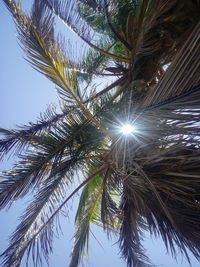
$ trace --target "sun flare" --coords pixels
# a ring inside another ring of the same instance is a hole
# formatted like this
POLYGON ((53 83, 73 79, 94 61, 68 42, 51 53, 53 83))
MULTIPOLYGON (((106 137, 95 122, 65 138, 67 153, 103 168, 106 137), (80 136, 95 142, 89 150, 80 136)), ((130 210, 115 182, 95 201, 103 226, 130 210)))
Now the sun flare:
POLYGON ((122 125, 121 129, 121 133, 125 135, 128 135, 133 133, 137 130, 136 129, 133 125, 129 124, 125 124, 123 125, 122 125))

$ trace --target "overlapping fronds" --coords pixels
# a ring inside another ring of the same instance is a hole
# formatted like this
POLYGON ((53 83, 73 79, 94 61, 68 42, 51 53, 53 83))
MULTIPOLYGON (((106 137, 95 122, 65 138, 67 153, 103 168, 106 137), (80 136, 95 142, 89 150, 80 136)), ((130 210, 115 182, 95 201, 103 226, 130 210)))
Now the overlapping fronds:
POLYGON ((72 68, 68 69, 68 63, 67 59, 64 55, 63 49, 53 35, 53 19, 52 15, 44 4, 44 2, 39 1, 35 1, 32 12, 31 19, 26 15, 22 15, 20 6, 12 5, 10 1, 5 1, 17 23, 19 34, 19 38, 25 49, 29 61, 34 67, 51 80, 58 86, 58 90, 61 94, 66 100, 71 102, 83 111, 87 118, 93 122, 96 126, 102 128, 102 127, 87 108, 83 104, 80 98, 81 94, 80 94, 75 71, 74 72, 72 68), (41 9, 40 16, 37 16, 37 10, 41 9))
POLYGON ((84 181, 63 201, 61 197, 64 195, 63 190, 64 186, 63 182, 66 180, 63 176, 51 181, 47 181, 48 184, 45 185, 37 195, 35 200, 28 208, 26 212, 22 218, 22 223, 18 227, 12 237, 11 244, 7 250, 2 254, 4 257, 4 266, 19 266, 25 251, 28 250, 28 258, 31 251, 33 252, 33 258, 34 266, 38 266, 37 264, 42 262, 42 258, 40 252, 40 248, 41 249, 47 262, 48 262, 48 254, 52 251, 53 225, 54 221, 58 218, 60 212, 66 204, 78 191, 80 189, 92 179, 101 172, 105 171, 106 167, 103 166, 90 176, 84 181), (46 201, 44 201, 43 197, 46 197, 46 201), (50 190, 48 190, 50 185, 50 190), (34 208, 37 206, 37 209, 34 208))
POLYGON ((5 174, 3 182, 1 182, 1 208, 9 203, 9 205, 18 198, 23 196, 33 187, 38 191, 34 198, 34 202, 30 204, 22 218, 21 223, 12 237, 11 244, 7 250, 3 253, 4 259, 4 266, 19 266, 22 258, 26 250, 29 251, 28 256, 32 252, 34 256, 33 259, 35 266, 42 262, 41 250, 45 259, 48 260, 48 254, 52 251, 53 225, 61 209, 64 205, 62 201, 66 194, 67 185, 73 181, 73 173, 85 160, 91 151, 90 149, 91 145, 97 147, 101 142, 102 135, 98 136, 94 134, 95 127, 87 123, 78 124, 78 116, 75 121, 71 116, 71 124, 62 122, 62 128, 60 122, 59 131, 52 131, 40 136, 35 136, 36 142, 31 145, 36 148, 20 158, 24 158, 17 164, 16 168, 5 174), (95 138, 92 143, 91 137, 95 138), (85 153, 87 149, 89 153, 85 153))
MULTIPOLYGON (((95 127, 90 124, 86 121, 83 123, 81 117, 77 115, 76 117, 72 117, 68 119, 68 123, 64 122, 59 124, 59 129, 58 131, 57 126, 49 132, 43 133, 34 136, 29 151, 24 155, 20 156, 21 160, 11 171, 3 175, 3 180, 1 183, 1 191, 0 198, 2 207, 22 196, 28 192, 32 187, 48 179, 49 176, 52 170, 57 170, 57 164, 64 159, 75 161, 80 157, 83 149, 84 153, 88 148, 88 155, 90 152, 90 146, 98 146, 103 138, 103 134, 95 133, 95 127)), ((87 156, 86 152, 83 156, 87 156)))
POLYGON ((129 242, 132 242, 132 248, 137 251, 134 245, 134 241, 139 245, 134 234, 130 241, 130 233, 138 232, 143 229, 148 229, 152 234, 159 235, 163 238, 167 249, 176 257, 177 248, 190 260, 187 250, 188 248, 199 261, 200 257, 199 230, 200 225, 199 208, 199 194, 200 190, 199 183, 199 136, 200 132, 199 119, 199 91, 197 87, 196 91, 181 98, 175 98, 174 101, 159 105, 138 114, 134 114, 136 118, 134 123, 137 127, 137 132, 133 138, 134 143, 129 142, 124 152, 124 146, 120 146, 120 140, 117 150, 117 158, 115 157, 118 173, 126 190, 125 197, 132 200, 130 211, 137 218, 134 218, 134 224, 139 226, 135 231, 130 229, 133 225, 130 213, 125 219, 120 237, 120 242, 123 255, 127 260, 129 266, 134 266, 137 255, 131 254, 131 246, 129 242), (141 226, 139 225, 141 218, 144 222, 141 226), (192 230, 192 223, 195 224, 192 230), (127 234, 124 232, 127 228, 127 234))
POLYGON ((110 29, 106 21, 105 16, 104 5, 103 1, 86 1, 78 0, 77 3, 77 9, 78 13, 83 20, 97 33, 103 34, 109 36, 112 38, 110 29))
POLYGON ((192 28, 191 33, 189 37, 182 48, 177 55, 173 62, 169 67, 166 72, 166 73, 157 85, 153 88, 151 90, 147 96, 145 102, 144 100, 143 105, 149 105, 158 103, 166 100, 173 97, 178 96, 185 93, 200 84, 199 72, 200 70, 200 56, 198 51, 200 50, 200 22, 196 26, 192 28))
POLYGON ((139 20, 139 24, 136 20, 138 31, 136 38, 137 42, 135 48, 134 48, 137 53, 137 57, 135 57, 134 62, 135 67, 134 78, 135 80, 142 79, 148 82, 150 82, 160 75, 158 73, 160 67, 171 62, 179 49, 183 45, 187 35, 191 32, 191 28, 195 27, 199 20, 197 13, 198 14, 200 6, 198 0, 193 3, 186 1, 172 1, 158 1, 158 3, 154 1, 141 1, 144 8, 140 13, 139 20))
POLYGON ((109 234, 119 234, 119 245, 121 254, 129 267, 143 267, 152 266, 142 245, 143 232, 147 231, 162 238, 168 251, 176 258, 178 250, 185 256, 190 264, 189 250, 200 261, 200 174, 199 170, 200 138, 200 100, 199 16, 200 4, 199 0, 188 1, 168 0, 119 1, 115 0, 58 0, 35 0, 30 16, 23 13, 21 5, 12 0, 4 0, 18 27, 19 38, 26 53, 29 62, 39 71, 55 83, 64 102, 63 113, 57 114, 54 110, 50 110, 35 124, 30 124, 18 130, 0 130, 3 136, 0 145, 1 158, 10 151, 15 151, 20 159, 11 171, 3 172, 0 187, 0 208, 8 206, 31 190, 34 194, 34 200, 25 211, 21 222, 11 238, 11 243, 3 254, 3 266, 20 266, 23 255, 32 253, 35 266, 41 263, 43 257, 48 261, 49 254, 52 250, 53 228, 59 228, 59 214, 73 196, 83 187, 76 217, 76 230, 70 267, 79 266, 87 250, 91 222, 101 227, 109 234), (62 42, 55 37, 54 21, 57 16, 91 48, 79 54, 79 62, 74 59, 67 42, 62 42), (95 84, 96 76, 102 77, 106 75, 116 76, 108 86, 103 87, 98 91, 89 84, 95 84), (133 123, 137 130, 124 137, 119 128, 126 123, 133 123), (77 181, 74 174, 77 170, 85 177, 68 197, 69 186, 77 181))
POLYGON ((95 33, 92 29, 80 16, 78 12, 76 12, 77 5, 78 1, 64 0, 65 1, 45 0, 45 4, 56 14, 60 17, 67 26, 71 27, 72 30, 82 38, 91 41, 92 38, 95 33))
POLYGON ((95 38, 91 32, 93 32, 86 22, 82 20, 80 16, 76 11, 76 1, 67 0, 63 1, 46 0, 42 2, 44 2, 50 10, 54 13, 71 29, 89 46, 95 50, 106 56, 110 57, 111 59, 116 60, 121 62, 125 62, 129 63, 130 59, 129 58, 114 54, 103 49, 99 47, 94 42, 90 41, 95 39, 99 40, 98 36, 95 38))
POLYGON ((120 236, 119 241, 121 252, 123 257, 126 261, 128 267, 136 266, 145 267, 151 266, 147 257, 144 252, 144 249, 141 244, 141 236, 142 234, 141 229, 142 229, 146 228, 142 225, 144 224, 143 219, 139 213, 138 214, 137 209, 138 208, 134 207, 134 197, 133 199, 129 199, 130 193, 127 193, 128 187, 125 186, 124 192, 124 196, 122 199, 121 207, 122 213, 122 224, 120 230, 120 236))
MULTIPOLYGON (((65 135, 55 135, 52 131, 51 135, 47 134, 42 135, 34 137, 35 141, 34 144, 32 141, 32 148, 37 146, 37 150, 33 154, 33 148, 25 155, 21 157, 21 162, 16 165, 9 173, 5 173, 4 180, 1 184, 1 204, 5 205, 11 201, 16 199, 24 195, 32 186, 45 179, 53 164, 53 161, 59 159, 59 154, 60 156, 64 153, 64 149, 68 144, 70 149, 71 142, 70 138, 66 141, 67 136, 66 127, 65 130, 65 135)), ((61 129, 60 133, 62 134, 64 129, 61 129)))
POLYGON ((120 199, 121 189, 119 185, 120 183, 118 179, 114 176, 109 175, 112 174, 112 169, 108 168, 103 181, 103 189, 102 193, 101 210, 101 222, 102 220, 104 230, 107 232, 108 237, 109 237, 111 233, 119 233, 120 224, 118 216, 119 216, 120 212, 121 212, 119 207, 120 203, 120 199))
POLYGON ((197 159, 198 150, 196 150, 194 145, 187 145, 175 144, 166 151, 165 152, 161 152, 159 160, 151 161, 152 166, 143 166, 144 170, 148 173, 149 177, 153 177, 152 181, 159 192, 173 218, 174 225, 172 225, 157 205, 157 201, 147 196, 148 205, 146 202, 147 207, 152 213, 152 215, 147 216, 149 227, 155 234, 161 234, 167 248, 176 256, 176 245, 180 250, 180 251, 186 255, 189 261, 189 258, 186 248, 187 248, 199 259, 200 254, 199 249, 199 206, 198 202, 199 194, 199 185, 197 159), (170 172, 167 163, 170 159, 170 172), (162 177, 160 171, 162 168, 162 177), (192 221, 194 225, 192 226, 192 221))
MULTIPOLYGON (((139 246, 141 238, 139 234, 141 230, 150 230, 151 234, 160 235, 163 239, 168 250, 171 250, 172 254, 176 257, 177 246, 189 261, 187 250, 188 248, 193 253, 198 260, 200 255, 199 232, 200 223, 199 210, 199 176, 198 165, 199 143, 199 111, 195 110, 198 114, 187 113, 183 114, 178 113, 172 114, 166 108, 163 112, 159 110, 159 117, 150 119, 150 111, 146 114, 142 114, 139 119, 142 127, 140 128, 138 120, 138 134, 135 134, 135 149, 129 144, 124 158, 123 146, 118 153, 118 172, 117 177, 122 180, 123 186, 126 190, 124 196, 129 202, 124 212, 130 212, 123 219, 120 235, 120 244, 123 255, 129 265, 134 267, 139 257, 145 252, 140 250, 135 245, 139 246), (151 124, 156 119, 156 125, 151 124), (189 231, 192 227, 192 223, 196 225, 189 231), (131 229, 135 224, 135 229, 131 229), (140 251, 139 255, 135 251, 140 251), (141 145, 137 143, 141 141, 141 145)), ((137 263, 140 266, 146 266, 142 263, 137 263)))
POLYGON ((147 229, 155 235, 160 235, 163 239, 168 250, 169 249, 172 253, 176 258, 176 246, 189 259, 186 248, 193 252, 194 255, 199 259, 200 254, 199 247, 199 206, 198 202, 199 194, 199 179, 197 161, 198 150, 196 150, 194 145, 188 146, 177 143, 164 150, 160 147, 160 151, 143 158, 140 164, 142 168, 155 187, 155 188, 164 202, 166 207, 172 218, 172 223, 160 206, 159 202, 152 194, 152 190, 147 186, 142 186, 142 180, 146 184, 145 179, 143 180, 138 173, 130 178, 127 182, 131 191, 128 195, 133 201, 131 208, 133 214, 135 209, 136 209, 143 218, 145 218, 145 225, 144 229, 147 229), (135 185, 134 190, 130 186, 131 181, 135 185), (194 226, 192 230, 192 222, 194 226))
POLYGON ((51 174, 45 182, 39 192, 34 196, 34 200, 27 208, 26 212, 21 218, 21 222, 13 235, 12 234, 11 244, 7 250, 2 254, 5 256, 4 265, 7 266, 19 266, 25 251, 29 250, 28 257, 31 250, 32 252, 34 265, 37 266, 42 263, 42 255, 48 263, 48 256, 51 251, 52 253, 52 243, 54 234, 53 234, 55 223, 59 223, 58 213, 54 219, 49 221, 49 223, 45 225, 45 221, 47 221, 50 216, 59 205, 66 196, 66 192, 73 176, 72 170, 73 166, 76 162, 74 159, 72 159, 61 162, 59 167, 57 167, 57 171, 53 170, 51 174), (69 176, 69 169, 70 167, 71 177, 66 175, 67 172, 69 176), (41 226, 43 229, 40 230, 41 226))
MULTIPOLYGON (((93 222, 100 221, 99 209, 101 201, 103 186, 103 180, 101 175, 98 175, 85 186, 80 197, 79 205, 76 216, 76 232, 74 238, 74 246, 71 257, 71 262, 69 266, 72 267, 78 266, 84 254, 86 254, 88 250, 88 246, 90 229, 90 223, 93 222)), ((92 174, 95 170, 93 167, 93 171, 92 174)))
POLYGON ((12 151, 16 153, 16 155, 20 154, 21 151, 25 149, 25 147, 32 143, 34 140, 34 136, 46 132, 56 125, 66 117, 74 108, 70 108, 64 107, 62 111, 63 113, 58 114, 56 111, 54 106, 48 108, 46 112, 40 116, 39 120, 35 123, 30 123, 29 125, 25 125, 16 129, 11 130, 0 128, 0 132, 3 137, 0 142, 0 157, 1 159, 8 153, 12 151))
MULTIPOLYGON (((93 75, 99 76, 108 75, 104 71, 107 66, 109 63, 109 57, 93 50, 94 49, 88 49, 84 57, 76 69, 77 71, 77 76, 87 81, 88 82, 93 79, 93 75)), ((114 46, 115 42, 111 43, 113 44, 108 43, 104 43, 103 46, 105 50, 108 50, 114 46)), ((101 47, 101 43, 100 42, 98 46, 101 47)))
POLYGON ((54 20, 52 16, 45 7, 38 1, 36 1, 33 7, 31 17, 22 13, 20 6, 10 4, 15 2, 5 1, 9 8, 16 21, 18 28, 19 38, 27 55, 29 61, 34 67, 51 80, 58 86, 60 92, 66 97, 75 100, 77 96, 77 86, 76 77, 72 71, 68 69, 68 63, 67 59, 64 54, 64 50, 59 43, 55 38, 54 33, 54 20))

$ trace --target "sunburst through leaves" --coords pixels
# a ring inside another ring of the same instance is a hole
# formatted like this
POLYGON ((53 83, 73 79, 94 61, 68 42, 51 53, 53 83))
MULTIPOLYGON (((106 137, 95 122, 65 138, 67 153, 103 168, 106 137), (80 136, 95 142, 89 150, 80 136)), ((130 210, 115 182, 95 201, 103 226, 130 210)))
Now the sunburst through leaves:
POLYGON ((70 267, 78 267, 87 251, 91 224, 96 224, 110 235, 118 235, 118 243, 121 255, 129 267, 143 267, 152 266, 151 261, 146 255, 142 243, 144 231, 149 231, 152 236, 160 236, 169 252, 176 258, 178 252, 184 255, 190 264, 189 251, 200 261, 200 123, 200 16, 200 0, 157 0, 118 1, 114 0, 34 0, 31 12, 25 13, 21 1, 2 0, 16 23, 19 40, 28 61, 34 68, 55 84, 60 100, 60 114, 52 106, 36 123, 30 123, 18 129, 1 129, 0 151, 1 161, 9 153, 15 153, 19 159, 11 170, 2 174, 0 185, 0 208, 10 207, 14 201, 23 198, 29 191, 33 192, 33 199, 21 217, 21 221, 10 239, 10 243, 2 255, 2 267, 20 266, 23 258, 32 254, 35 267, 47 259, 52 251, 53 231, 59 230, 59 217, 77 192, 81 192, 75 223, 76 229, 71 257, 70 267), (65 41, 63 32, 57 34, 56 27, 59 20, 80 39, 81 47, 76 53, 74 42, 65 41), (73 185, 77 187, 72 191, 68 190, 73 185), (77 174, 82 176, 77 180, 77 174))

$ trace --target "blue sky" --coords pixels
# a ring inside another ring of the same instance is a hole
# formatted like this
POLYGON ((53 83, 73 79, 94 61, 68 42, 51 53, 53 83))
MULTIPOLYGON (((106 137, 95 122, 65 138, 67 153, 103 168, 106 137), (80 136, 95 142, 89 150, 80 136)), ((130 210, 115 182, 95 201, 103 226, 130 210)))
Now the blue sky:
MULTIPOLYGON (((24 60, 22 51, 17 43, 16 32, 10 15, 0 1, 0 25, 1 47, 0 51, 1 55, 1 62, 0 67, 1 81, 0 85, 1 93, 0 118, 0 127, 9 128, 14 128, 25 123, 36 121, 41 112, 45 111, 47 107, 50 103, 56 103, 58 100, 55 86, 39 73, 32 69, 30 65, 24 60)), ((88 265, 92 267, 106 267, 110 266, 117 267, 125 267, 126 265, 120 258, 118 251, 118 246, 113 244, 117 241, 113 240, 108 241, 105 234, 98 229, 94 228, 94 232, 96 236, 101 242, 103 249, 94 238, 91 238, 89 249, 90 249, 88 265)), ((61 221, 64 235, 54 241, 55 253, 50 258, 50 267, 56 266, 63 267, 69 262, 69 255, 70 255, 74 228, 73 227, 73 219, 63 217, 61 221)), ((25 207, 26 203, 29 199, 28 198, 24 201, 20 201, 13 206, 9 211, 1 211, 0 253, 1 253, 8 243, 8 237, 16 227, 20 214, 25 207)), ((144 244, 153 263, 165 267, 177 266, 190 267, 187 262, 179 257, 178 263, 172 259, 170 255, 167 255, 163 245, 160 239, 152 240, 148 237, 144 244)), ((0 164, 1 171, 12 166, 13 159, 11 158, 8 162, 4 162, 0 164)), ((199 263, 192 257, 192 267, 198 267, 199 263)), ((70 212, 73 218, 74 213, 73 206, 70 212)), ((30 262, 28 267, 33 267, 30 262)))

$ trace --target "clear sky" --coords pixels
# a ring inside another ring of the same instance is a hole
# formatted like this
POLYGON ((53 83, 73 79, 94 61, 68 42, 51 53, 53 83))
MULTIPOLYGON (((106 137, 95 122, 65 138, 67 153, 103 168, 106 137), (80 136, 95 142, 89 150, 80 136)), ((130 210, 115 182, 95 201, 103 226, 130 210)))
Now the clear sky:
MULTIPOLYGON (((0 34, 1 38, 0 47, 0 56, 1 60, 0 67, 0 95, 1 99, 0 112, 0 127, 9 128, 14 128, 18 125, 23 125, 23 123, 34 122, 38 118, 40 113, 46 110, 48 104, 58 102, 55 86, 39 73, 32 69, 30 65, 24 60, 22 51, 17 43, 16 33, 14 25, 8 12, 0 0, 0 34)), ((103 247, 103 249, 92 236, 89 248, 89 258, 88 265, 92 267, 124 267, 127 265, 120 258, 118 247, 115 239, 108 241, 105 234, 98 229, 94 228, 94 233, 101 243, 103 247)), ((74 230, 73 225, 74 207, 70 207, 72 218, 70 219, 63 217, 61 223, 64 235, 54 241, 55 252, 50 258, 50 267, 56 266, 61 267, 67 266, 71 249, 73 233, 74 230)), ((147 248, 148 255, 157 266, 170 267, 190 267, 187 262, 179 257, 178 263, 172 259, 170 255, 166 255, 165 249, 160 239, 153 239, 147 238, 143 245, 147 248)), ((1 253, 8 243, 8 238, 18 223, 18 219, 29 198, 24 201, 20 201, 14 205, 12 209, 0 213, 1 228, 0 233, 0 251, 1 253)), ((13 158, 8 161, 0 164, 0 170, 8 169, 12 166, 13 158)), ((199 267, 199 263, 192 257, 192 267, 199 267)), ((30 262, 29 267, 33 266, 30 262)))

